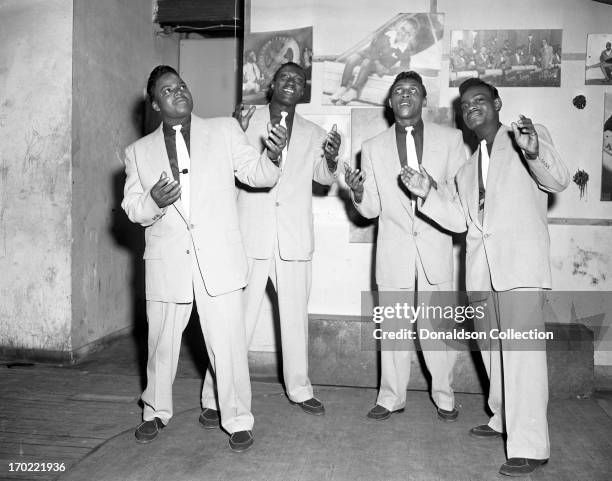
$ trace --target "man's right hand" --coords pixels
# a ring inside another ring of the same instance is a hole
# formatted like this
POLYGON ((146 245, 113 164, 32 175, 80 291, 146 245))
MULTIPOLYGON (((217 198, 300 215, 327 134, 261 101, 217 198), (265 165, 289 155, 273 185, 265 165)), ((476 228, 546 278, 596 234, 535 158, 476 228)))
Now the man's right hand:
POLYGON ((413 194, 426 200, 426 198, 430 191, 432 186, 432 180, 430 176, 422 165, 419 165, 420 172, 408 166, 402 166, 400 173, 400 179, 407 189, 413 194))
POLYGON ((345 181, 353 193, 355 202, 359 203, 363 200, 364 185, 366 174, 358 169, 353 169, 346 163, 344 163, 345 171, 345 181))
POLYGON ((251 106, 245 111, 245 107, 243 103, 239 103, 236 107, 233 113, 232 112, 232 117, 237 119, 243 131, 247 130, 250 120, 254 113, 256 108, 255 106, 251 106))
POLYGON ((175 180, 170 180, 165 171, 161 174, 160 178, 151 189, 151 196, 160 209, 166 207, 174 203, 180 198, 181 192, 181 188, 179 182, 175 180))

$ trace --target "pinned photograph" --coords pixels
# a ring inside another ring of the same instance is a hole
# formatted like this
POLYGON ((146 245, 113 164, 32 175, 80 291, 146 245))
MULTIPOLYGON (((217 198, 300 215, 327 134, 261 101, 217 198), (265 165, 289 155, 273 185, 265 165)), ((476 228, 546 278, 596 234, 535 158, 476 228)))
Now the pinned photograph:
POLYGON ((451 41, 449 87, 458 87, 466 78, 477 77, 497 87, 560 87, 562 56, 561 52, 562 38, 562 30, 540 30, 472 30, 452 31, 451 41))
POLYGON ((409 70, 417 71, 422 77, 429 94, 431 105, 439 105, 439 77, 441 61, 441 43, 444 33, 444 15, 427 13, 403 13, 395 16, 357 43, 334 58, 330 55, 324 63, 323 95, 322 105, 345 105, 358 106, 383 105, 394 78, 399 72, 409 70))
POLYGON ((307 82, 303 96, 300 103, 309 103, 310 99, 312 72, 312 27, 298 29, 268 32, 254 32, 245 34, 242 73, 242 102, 251 105, 266 105, 269 87, 275 73, 281 65, 290 62, 298 64, 306 70, 307 82))
POLYGON ((587 47, 585 71, 585 84, 590 85, 612 85, 612 33, 610 34, 589 34, 587 37, 587 47))
POLYGON ((604 114, 603 137, 602 170, 601 193, 601 201, 612 201, 612 93, 606 93, 604 97, 604 114))

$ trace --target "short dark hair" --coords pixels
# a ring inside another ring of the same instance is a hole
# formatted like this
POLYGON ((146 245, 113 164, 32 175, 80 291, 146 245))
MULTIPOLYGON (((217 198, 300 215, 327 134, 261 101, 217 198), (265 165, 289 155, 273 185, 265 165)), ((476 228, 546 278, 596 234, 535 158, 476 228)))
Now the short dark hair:
POLYGON ((156 83, 160 77, 168 73, 172 73, 179 76, 178 72, 172 67, 167 65, 159 65, 153 69, 149 76, 147 83, 147 94, 150 101, 153 101, 154 91, 156 83))
POLYGON ((459 87, 459 93, 461 98, 467 90, 473 87, 477 87, 481 86, 488 89, 493 99, 500 98, 497 88, 479 78, 473 77, 475 78, 470 78, 464 81, 459 87))
POLYGON ((303 67, 298 64, 294 62, 289 62, 282 64, 276 71, 272 81, 276 81, 279 74, 282 69, 289 66, 296 67, 294 68, 298 69, 304 78, 304 80, 307 80, 307 76, 305 71, 303 67))
POLYGON ((401 71, 395 78, 390 88, 389 93, 393 92, 395 85, 401 81, 406 80, 412 80, 418 83, 421 88, 422 93, 425 98, 427 97, 427 91, 425 86, 423 83, 421 75, 414 71, 401 71))
POLYGON ((604 124, 604 132, 610 130, 608 131, 612 131, 612 116, 610 116, 604 124))

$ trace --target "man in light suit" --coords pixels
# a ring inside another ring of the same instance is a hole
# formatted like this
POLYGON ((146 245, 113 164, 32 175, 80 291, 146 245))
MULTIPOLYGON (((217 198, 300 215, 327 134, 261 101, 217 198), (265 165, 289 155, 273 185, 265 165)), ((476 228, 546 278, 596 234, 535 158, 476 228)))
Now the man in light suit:
POLYGON ((189 319, 195 297, 211 368, 216 375, 222 426, 230 435, 230 447, 235 451, 244 451, 253 444, 250 383, 243 321, 242 288, 246 285, 247 263, 240 233, 234 187, 234 177, 251 186, 272 186, 278 179, 281 171, 271 162, 279 156, 286 141, 284 128, 276 127, 265 141, 267 151, 262 155, 252 147, 234 119, 202 119, 192 114, 193 102, 188 88, 173 68, 159 65, 151 73, 147 87, 153 109, 161 113, 162 123, 158 129, 127 147, 125 152, 126 180, 122 205, 130 220, 145 227, 145 272, 147 316, 149 326, 148 343, 147 386, 141 397, 144 405, 143 422, 135 431, 136 440, 141 443, 151 442, 172 417, 172 385, 176 373, 182 333, 189 319))
MULTIPOLYGON (((241 230, 249 263, 249 276, 245 294, 247 345, 252 339, 268 279, 272 281, 277 293, 280 322, 284 382, 289 400, 310 414, 321 415, 325 412, 323 404, 313 396, 313 390, 308 374, 308 301, 311 284, 311 261, 314 249, 312 202, 312 180, 328 186, 334 183, 340 137, 334 130, 328 134, 320 127, 297 114, 294 108, 303 95, 306 79, 304 69, 291 61, 278 68, 271 84, 272 94, 270 104, 263 109, 250 108, 244 115, 241 108, 236 113, 251 144, 260 149, 269 123, 286 123, 288 135, 287 151, 282 154, 280 181, 271 189, 253 189, 243 186, 238 193, 238 206, 241 230)), ((214 392, 208 373, 204 385, 204 404, 208 421, 201 423, 206 427, 215 427, 214 392)))
MULTIPOLYGON (((345 179, 351 190, 355 207, 366 218, 379 218, 376 258, 376 281, 380 292, 403 292, 413 304, 414 296, 409 294, 418 289, 418 303, 427 303, 431 298, 432 292, 453 291, 453 249, 451 236, 419 213, 419 207, 399 182, 401 166, 411 162, 425 165, 437 183, 444 184, 452 181, 456 172, 466 159, 461 131, 422 121, 422 109, 426 104, 426 89, 419 74, 412 71, 399 73, 392 85, 388 102, 394 114, 395 123, 387 130, 362 145, 362 170, 353 170, 346 166, 345 179)), ((381 382, 376 404, 368 413, 368 417, 377 420, 388 419, 393 412, 403 411, 406 403, 406 392, 409 380, 412 348, 408 339, 398 343, 381 343, 381 382)), ((451 384, 457 352, 442 342, 434 343, 422 343, 423 354, 432 379, 432 397, 436 405, 439 418, 445 421, 456 421, 458 413, 454 405, 454 395, 451 384)), ((432 329, 429 319, 423 317, 417 321, 420 329, 432 329)), ((397 328, 411 328, 408 320, 398 323, 397 328)))
POLYGON ((478 137, 481 145, 456 175, 456 190, 432 188, 426 170, 405 169, 401 179, 412 192, 425 199, 421 211, 450 230, 458 232, 467 230, 466 286, 472 302, 487 309, 488 315, 481 319, 475 318, 475 328, 490 337, 479 346, 490 382, 488 403, 493 415, 487 424, 472 428, 469 435, 482 439, 500 438, 506 432, 508 460, 500 467, 500 473, 511 476, 520 476, 528 474, 547 461, 550 453, 547 420, 548 385, 545 341, 502 341, 501 346, 490 338, 491 329, 513 329, 519 333, 544 332, 542 289, 551 289, 547 216, 548 193, 562 191, 569 183, 568 171, 553 145, 547 129, 522 116, 509 127, 500 123, 499 114, 502 104, 497 89, 479 79, 469 79, 460 86, 462 116, 465 123, 478 137))

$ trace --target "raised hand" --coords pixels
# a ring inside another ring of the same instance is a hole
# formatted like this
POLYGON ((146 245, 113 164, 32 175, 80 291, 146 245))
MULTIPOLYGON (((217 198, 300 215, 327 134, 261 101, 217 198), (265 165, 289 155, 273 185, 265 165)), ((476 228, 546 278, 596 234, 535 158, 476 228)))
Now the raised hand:
POLYGON ((163 171, 159 179, 150 190, 151 196, 158 206, 159 208, 163 208, 174 203, 180 198, 181 192, 181 188, 179 182, 168 177, 165 171, 163 171))
POLYGON ((353 169, 346 163, 344 163, 345 173, 345 181, 346 183, 352 191, 354 196, 355 202, 359 203, 363 200, 364 184, 366 177, 366 173, 357 169, 353 169))
POLYGON ((256 108, 255 106, 250 106, 246 111, 244 104, 240 102, 236 107, 233 113, 232 112, 232 117, 237 119, 243 131, 247 130, 250 120, 254 113, 256 108))
POLYGON ((268 133, 268 137, 263 142, 267 149, 267 154, 271 161, 275 161, 279 160, 281 154, 287 143, 287 130, 278 124, 273 127, 269 123, 267 127, 268 133))
POLYGON ((324 154, 329 165, 330 163, 337 164, 337 158, 338 154, 341 144, 341 137, 337 130, 337 126, 338 125, 334 124, 331 131, 327 135, 324 145, 324 154))
POLYGON ((533 159, 537 158, 539 151, 539 146, 538 135, 532 122, 531 119, 519 114, 519 120, 516 122, 512 122, 511 126, 513 131, 516 144, 526 153, 528 158, 533 159))
POLYGON ((411 193, 422 198, 426 198, 430 191, 432 186, 432 180, 430 176, 422 165, 419 165, 420 172, 406 165, 402 167, 400 174, 400 178, 402 182, 411 193))

